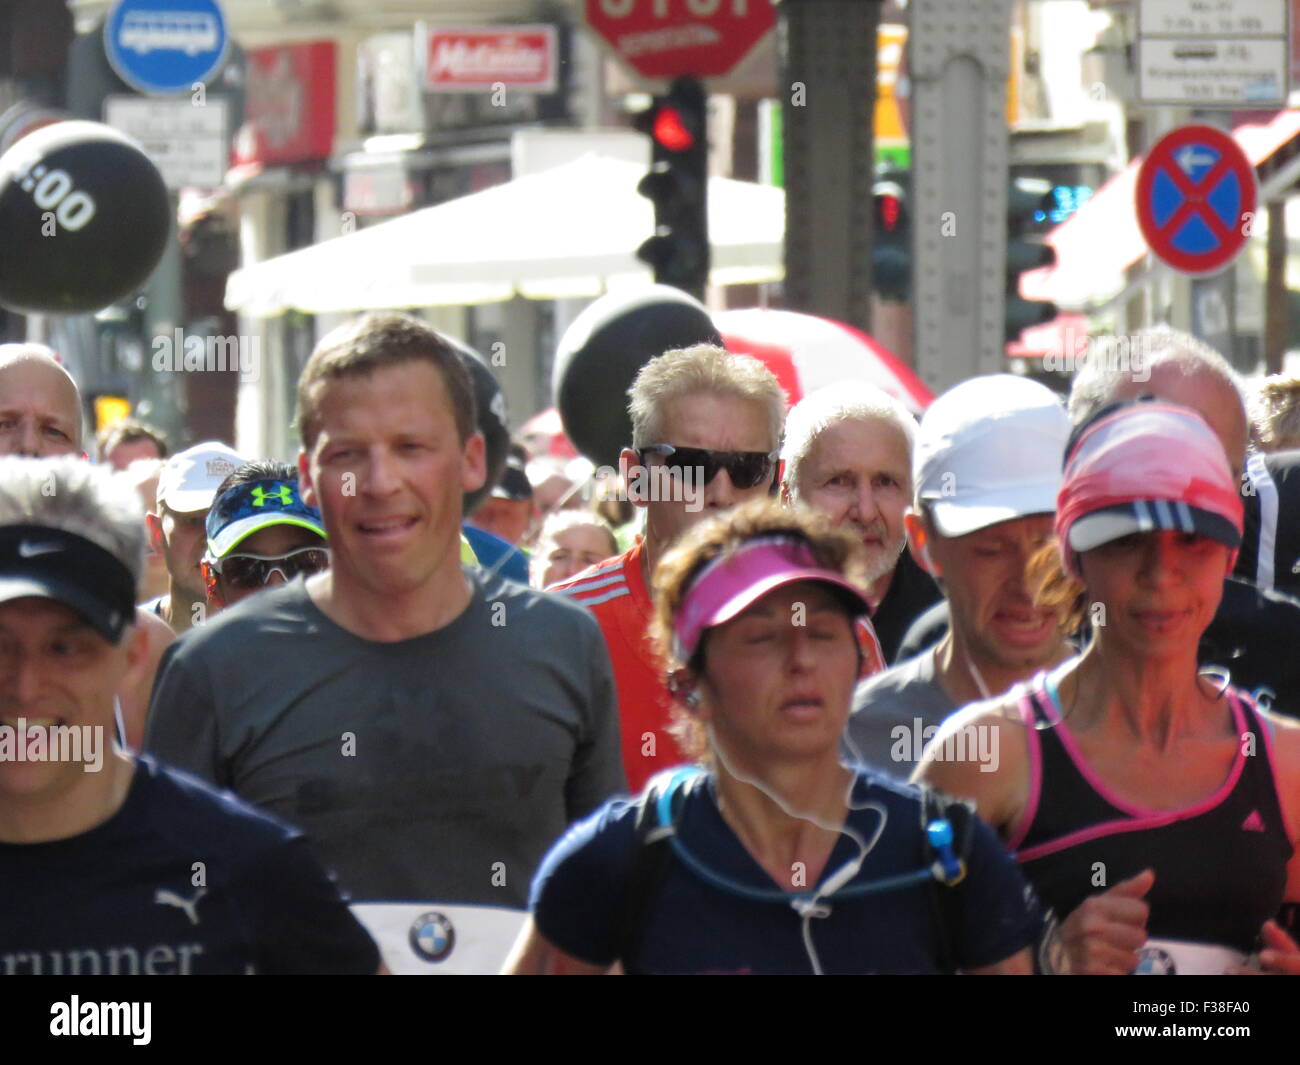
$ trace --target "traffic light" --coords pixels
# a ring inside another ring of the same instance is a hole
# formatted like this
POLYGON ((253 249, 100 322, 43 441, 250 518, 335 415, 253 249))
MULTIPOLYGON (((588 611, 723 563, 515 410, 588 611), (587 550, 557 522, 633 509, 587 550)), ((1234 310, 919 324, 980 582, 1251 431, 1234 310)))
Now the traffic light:
POLYGON ((652 138, 652 168, 638 184, 638 192, 654 203, 655 233, 638 248, 636 256, 653 267, 655 282, 675 286, 702 300, 710 269, 707 206, 708 159, 706 93, 699 79, 679 78, 673 82, 666 96, 656 96, 651 106, 634 117, 634 127, 652 138))
POLYGON ((910 172, 898 171, 882 174, 873 186, 873 201, 874 217, 872 259, 872 281, 874 289, 887 300, 903 301, 909 298, 911 277, 909 196, 910 172))
POLYGON ((1052 182, 1037 178, 1013 177, 1008 186, 1006 271, 1007 283, 1005 309, 1005 339, 1009 342, 1016 340, 1025 328, 1049 322, 1057 316, 1058 308, 1052 302, 1026 300, 1020 294, 1020 275, 1024 272, 1056 264, 1056 253, 1052 247, 1034 238, 1035 232, 1044 232, 1044 222, 1056 208, 1052 182))

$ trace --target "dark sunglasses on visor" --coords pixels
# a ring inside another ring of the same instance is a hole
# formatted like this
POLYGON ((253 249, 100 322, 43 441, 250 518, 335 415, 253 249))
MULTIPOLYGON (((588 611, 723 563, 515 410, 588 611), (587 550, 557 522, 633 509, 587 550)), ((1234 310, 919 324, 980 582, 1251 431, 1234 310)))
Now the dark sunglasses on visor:
POLYGON ((233 553, 211 564, 214 571, 234 586, 244 588, 254 588, 264 586, 274 572, 279 572, 287 582, 302 574, 308 575, 322 571, 328 566, 329 558, 326 548, 308 546, 275 556, 265 556, 233 553))
POLYGON ((643 463, 647 454, 661 454, 669 468, 677 471, 676 476, 683 477, 685 468, 700 468, 703 485, 710 484, 721 468, 726 470, 733 485, 737 489, 751 489, 762 483, 772 471, 777 457, 777 453, 747 452, 732 452, 686 447, 677 447, 667 444, 654 444, 638 450, 643 463))

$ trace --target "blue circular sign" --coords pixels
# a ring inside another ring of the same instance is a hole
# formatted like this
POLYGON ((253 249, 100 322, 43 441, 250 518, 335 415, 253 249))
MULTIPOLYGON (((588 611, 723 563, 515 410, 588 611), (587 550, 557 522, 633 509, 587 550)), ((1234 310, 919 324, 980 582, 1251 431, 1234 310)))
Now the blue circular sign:
POLYGON ((104 23, 104 44, 107 57, 116 74, 138 91, 151 94, 174 94, 191 91, 195 84, 206 81, 222 64, 229 40, 224 16, 215 0, 118 0, 104 23))
POLYGON ((1175 130, 1161 138, 1149 151, 1138 172, 1136 186, 1136 208, 1139 227, 1152 252, 1163 261, 1186 274, 1202 275, 1224 269, 1241 250, 1250 236, 1257 203, 1257 184, 1254 166, 1230 134, 1212 127, 1190 125, 1175 130))

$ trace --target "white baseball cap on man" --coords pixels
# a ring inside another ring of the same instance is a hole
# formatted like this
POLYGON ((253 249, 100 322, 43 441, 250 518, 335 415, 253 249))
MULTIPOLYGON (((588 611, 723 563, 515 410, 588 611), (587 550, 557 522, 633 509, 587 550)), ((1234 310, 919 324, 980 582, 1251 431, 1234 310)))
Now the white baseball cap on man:
POLYGON ((1061 482, 1064 451, 1072 427, 1061 399, 1043 384, 1008 373, 975 377, 950 389, 929 405, 920 422, 913 451, 913 482, 917 503, 926 503, 937 531, 946 538, 963 536, 1001 522, 1034 515, 1054 513, 1061 482))
POLYGON ((217 489, 223 480, 247 461, 224 443, 207 440, 169 458, 160 469, 156 499, 159 506, 166 505, 172 512, 189 513, 207 510, 211 505, 217 489))

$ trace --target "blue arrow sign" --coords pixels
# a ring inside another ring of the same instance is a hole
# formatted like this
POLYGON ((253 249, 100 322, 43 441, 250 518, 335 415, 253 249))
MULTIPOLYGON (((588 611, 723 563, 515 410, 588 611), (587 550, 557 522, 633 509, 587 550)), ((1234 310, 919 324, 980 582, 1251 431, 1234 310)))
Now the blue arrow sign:
POLYGON ((195 83, 206 81, 222 64, 229 41, 225 20, 216 0, 118 0, 104 24, 104 42, 107 58, 117 74, 137 91, 152 94, 173 94, 191 91, 195 83))

